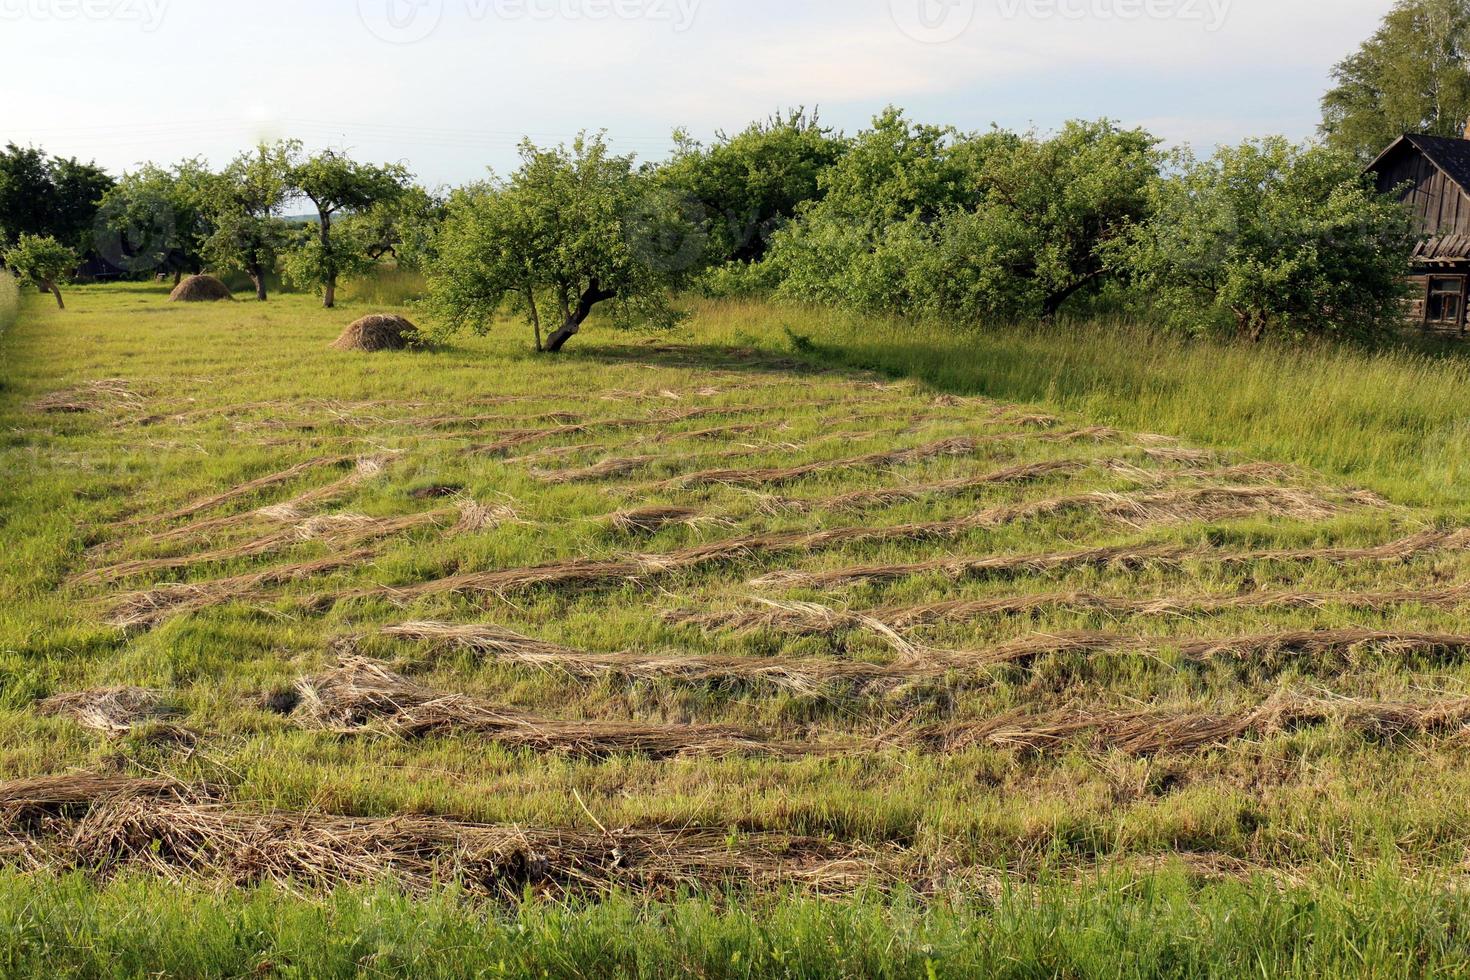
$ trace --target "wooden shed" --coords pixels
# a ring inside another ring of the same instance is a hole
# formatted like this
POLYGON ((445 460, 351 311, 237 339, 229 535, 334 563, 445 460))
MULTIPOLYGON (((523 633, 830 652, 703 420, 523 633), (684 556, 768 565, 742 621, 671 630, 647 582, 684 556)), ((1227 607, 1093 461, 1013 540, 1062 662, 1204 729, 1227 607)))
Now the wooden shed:
POLYGON ((1411 207, 1420 238, 1413 255, 1413 296, 1410 309, 1410 321, 1426 330, 1462 335, 1467 331, 1467 285, 1470 281, 1470 140, 1422 135, 1404 135, 1383 152, 1368 169, 1375 175, 1379 192, 1395 192, 1411 207))

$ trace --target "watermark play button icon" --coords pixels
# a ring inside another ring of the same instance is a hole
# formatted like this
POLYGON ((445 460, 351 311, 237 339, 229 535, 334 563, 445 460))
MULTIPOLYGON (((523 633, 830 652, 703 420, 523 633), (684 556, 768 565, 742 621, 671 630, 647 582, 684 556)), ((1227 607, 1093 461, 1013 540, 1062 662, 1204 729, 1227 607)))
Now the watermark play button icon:
POLYGON ((368 31, 381 40, 393 44, 409 44, 424 40, 432 34, 442 20, 444 0, 358 0, 359 18, 368 31))
POLYGON ((976 0, 889 0, 894 23, 909 37, 922 43, 939 44, 956 40, 970 28, 976 16, 976 0))

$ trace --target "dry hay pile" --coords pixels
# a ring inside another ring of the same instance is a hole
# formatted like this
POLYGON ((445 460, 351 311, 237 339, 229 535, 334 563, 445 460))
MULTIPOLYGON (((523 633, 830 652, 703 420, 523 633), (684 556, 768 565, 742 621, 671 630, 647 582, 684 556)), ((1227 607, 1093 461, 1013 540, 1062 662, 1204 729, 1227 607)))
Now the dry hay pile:
POLYGON ((103 379, 85 383, 62 391, 54 392, 39 399, 32 406, 35 411, 48 414, 79 414, 109 411, 121 405, 136 405, 142 402, 142 396, 133 390, 132 383, 125 379, 103 379))
POLYGON ((334 350, 341 351, 374 352, 405 349, 418 340, 418 328, 404 317, 391 314, 372 314, 353 321, 329 347, 334 350))
POLYGON ((729 522, 718 518, 708 516, 696 508, 673 506, 652 506, 620 511, 605 518, 606 526, 619 533, 629 535, 653 534, 664 529, 676 526, 695 527, 721 525, 729 527, 729 522))
POLYGON ((169 302, 210 302, 232 300, 233 296, 228 287, 219 279, 210 275, 196 275, 183 279, 178 286, 174 288, 169 297, 169 302))
POLYGON ((243 887, 267 882, 290 888, 326 889, 388 880, 418 895, 452 883, 477 896, 516 901, 530 888, 555 897, 628 889, 652 895, 672 895, 684 890, 717 892, 729 887, 798 887, 824 893, 844 893, 909 874, 902 853, 779 834, 746 833, 733 842, 727 829, 575 830, 475 824, 430 817, 356 818, 319 813, 259 810, 223 802, 207 789, 194 789, 166 780, 76 775, 0 784, 0 859, 27 869, 74 869, 104 876, 136 871, 170 880, 201 879, 243 887))
POLYGON ((376 662, 348 657, 338 669, 298 681, 297 689, 301 697, 297 718, 310 726, 347 734, 369 730, 384 731, 404 738, 448 733, 480 735, 510 748, 595 758, 634 753, 654 758, 756 754, 790 756, 825 754, 835 749, 814 744, 773 742, 757 735, 725 727, 670 724, 651 725, 623 722, 580 722, 543 718, 457 693, 437 692, 417 685, 376 662))
POLYGON ((114 738, 120 738, 131 734, 136 727, 177 714, 166 706, 162 692, 134 687, 121 687, 99 690, 64 694, 51 697, 39 703, 36 709, 43 715, 66 718, 84 727, 114 738))

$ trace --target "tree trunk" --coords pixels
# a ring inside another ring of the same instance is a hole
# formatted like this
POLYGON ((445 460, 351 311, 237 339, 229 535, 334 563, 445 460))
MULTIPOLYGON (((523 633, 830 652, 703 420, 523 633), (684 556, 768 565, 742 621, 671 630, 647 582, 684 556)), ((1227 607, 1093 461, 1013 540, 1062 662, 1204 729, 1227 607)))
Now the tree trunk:
POLYGON ((539 311, 535 300, 534 289, 527 288, 526 295, 530 316, 532 321, 535 340, 535 348, 537 353, 544 352, 539 311))
POLYGON ((596 304, 616 297, 616 290, 601 290, 598 279, 592 279, 587 289, 583 292, 575 309, 571 311, 562 327, 548 337, 545 350, 551 353, 558 353, 572 337, 576 335, 596 304))
POLYGON ((331 248, 331 218, 329 212, 319 213, 320 225, 320 236, 322 247, 322 256, 329 270, 325 278, 323 304, 324 308, 331 309, 335 307, 335 295, 337 283, 337 275, 334 269, 334 259, 331 248))
POLYGON ((263 302, 267 301, 267 288, 264 273, 251 273, 250 278, 256 289, 256 297, 257 301, 263 302))
POLYGON ((1047 297, 1043 305, 1042 320, 1051 320, 1059 311, 1062 305, 1072 296, 1097 280, 1103 275, 1102 271, 1096 271, 1089 274, 1047 297))
POLYGON ((54 295, 58 308, 64 310, 65 308, 61 292, 54 282, 47 282, 42 285, 42 292, 49 292, 54 295))
POLYGON ((176 289, 181 284, 183 272, 181 268, 179 268, 174 270, 174 278, 173 284, 176 289))

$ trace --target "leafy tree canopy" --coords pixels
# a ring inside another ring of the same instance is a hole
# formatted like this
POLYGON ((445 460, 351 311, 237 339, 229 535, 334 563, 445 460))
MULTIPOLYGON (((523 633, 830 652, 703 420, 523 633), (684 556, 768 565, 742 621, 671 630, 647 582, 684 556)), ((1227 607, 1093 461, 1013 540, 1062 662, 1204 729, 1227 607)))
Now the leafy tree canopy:
POLYGON ((1405 132, 1460 137, 1470 116, 1470 0, 1399 0, 1370 39, 1334 69, 1335 86, 1324 96, 1322 132, 1329 144, 1367 163, 1405 132))
POLYGON ((1117 243, 1116 260, 1133 271, 1137 283, 1174 325, 1189 331, 1232 330, 1244 338, 1325 336, 1376 337, 1399 327, 1403 316, 1402 300, 1412 240, 1407 211, 1391 197, 1378 194, 1350 154, 1318 146, 1297 147, 1280 137, 1223 149, 1204 162, 1181 156, 1177 178, 1156 185, 1152 216, 1117 243))
POLYGON ((601 135, 582 135, 570 147, 540 148, 527 141, 521 147, 522 165, 505 181, 494 180, 464 189, 452 196, 429 281, 429 306, 449 333, 466 327, 482 331, 507 307, 523 314, 533 329, 538 350, 559 351, 600 304, 610 303, 616 323, 670 326, 679 319, 668 303, 668 287, 674 276, 659 258, 663 242, 650 240, 650 229, 689 232, 677 211, 628 157, 612 154, 601 135), (542 341, 543 311, 550 309, 560 318, 560 326, 542 341))

